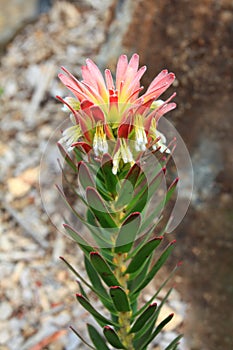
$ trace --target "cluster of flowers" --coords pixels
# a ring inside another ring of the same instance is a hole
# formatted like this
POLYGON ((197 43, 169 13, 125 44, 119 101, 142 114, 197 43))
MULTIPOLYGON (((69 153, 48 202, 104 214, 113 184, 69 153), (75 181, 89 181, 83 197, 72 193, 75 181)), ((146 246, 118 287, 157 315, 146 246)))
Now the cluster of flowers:
POLYGON ((122 164, 129 163, 133 165, 137 155, 149 148, 155 149, 159 148, 161 152, 170 152, 166 145, 166 139, 164 135, 157 130, 157 124, 161 116, 175 108, 176 104, 171 101, 175 95, 175 93, 165 101, 158 100, 159 97, 173 82, 176 76, 166 70, 161 71, 153 80, 147 90, 143 95, 139 95, 143 88, 140 84, 140 80, 147 69, 145 65, 139 69, 139 56, 135 53, 128 62, 126 55, 121 55, 117 63, 115 84, 112 75, 109 69, 105 69, 105 78, 92 60, 86 59, 86 66, 82 66, 82 81, 77 80, 70 72, 63 67, 62 69, 67 74, 60 74, 59 77, 62 82, 72 93, 75 97, 58 98, 63 102, 65 109, 71 111, 71 120, 73 125, 64 131, 60 143, 70 150, 77 146, 81 146, 87 153, 92 149, 97 157, 101 157, 105 153, 109 152, 113 158, 113 174, 117 174, 122 164), (114 147, 110 153, 109 144, 114 141, 114 147))

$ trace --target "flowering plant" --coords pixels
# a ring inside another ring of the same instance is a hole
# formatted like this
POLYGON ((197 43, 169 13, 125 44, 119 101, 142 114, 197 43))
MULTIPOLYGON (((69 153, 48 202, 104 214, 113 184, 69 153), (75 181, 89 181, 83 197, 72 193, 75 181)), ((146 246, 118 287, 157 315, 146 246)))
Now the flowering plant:
MULTIPOLYGON (((170 290, 159 306, 153 301, 170 277, 168 277, 147 303, 141 306, 138 300, 146 286, 150 283, 166 261, 174 246, 175 241, 168 244, 156 261, 155 254, 164 237, 165 227, 158 235, 154 235, 155 228, 160 220, 163 207, 169 200, 177 185, 177 178, 165 191, 164 178, 167 162, 173 150, 166 142, 165 136, 156 129, 161 116, 175 108, 175 103, 171 101, 175 94, 165 101, 158 100, 159 96, 172 84, 175 78, 174 74, 164 70, 154 79, 144 94, 140 96, 141 89, 140 80, 146 70, 146 66, 139 68, 139 57, 135 53, 128 63, 126 55, 120 56, 117 66, 115 83, 110 71, 106 69, 104 78, 96 65, 89 58, 82 70, 83 81, 79 81, 66 69, 62 68, 65 73, 59 75, 62 82, 72 93, 74 97, 59 98, 64 105, 64 109, 70 111, 73 125, 64 131, 59 143, 59 148, 69 166, 69 171, 74 172, 78 180, 75 185, 69 184, 78 200, 86 208, 84 217, 80 212, 69 200, 65 192, 59 189, 66 203, 79 220, 88 228, 89 234, 82 234, 68 223, 64 225, 67 232, 83 251, 86 277, 84 277, 62 257, 62 259, 78 278, 80 292, 76 296, 78 301, 93 317, 99 326, 92 324, 87 325, 90 340, 85 340, 78 330, 72 329, 90 349, 105 350, 112 349, 145 350, 152 341, 172 318, 173 314, 168 315, 161 323, 157 323, 159 312, 169 296, 170 290), (87 290, 91 291, 100 301, 105 309, 104 313, 97 311, 87 290)), ((177 349, 180 335, 167 346, 166 350, 177 349)), ((65 170, 64 177, 68 178, 65 170)))

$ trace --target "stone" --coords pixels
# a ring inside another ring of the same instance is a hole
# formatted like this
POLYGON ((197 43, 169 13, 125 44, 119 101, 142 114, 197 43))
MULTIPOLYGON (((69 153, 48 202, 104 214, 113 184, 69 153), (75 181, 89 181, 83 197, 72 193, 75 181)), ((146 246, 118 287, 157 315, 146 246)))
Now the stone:
POLYGON ((2 303, 1 301, 0 308, 0 320, 4 320, 8 319, 11 315, 13 311, 13 309, 10 303, 5 301, 3 301, 2 303))

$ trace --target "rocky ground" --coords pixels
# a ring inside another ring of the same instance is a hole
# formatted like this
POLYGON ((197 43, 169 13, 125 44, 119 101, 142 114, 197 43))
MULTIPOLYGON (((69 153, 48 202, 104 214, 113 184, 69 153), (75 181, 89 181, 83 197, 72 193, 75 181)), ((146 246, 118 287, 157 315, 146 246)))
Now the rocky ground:
MULTIPOLYGON (((67 270, 59 260, 59 256, 63 255, 73 264, 82 268, 82 257, 77 247, 57 229, 61 224, 63 207, 58 204, 58 195, 53 184, 59 180, 56 145, 65 117, 55 97, 58 93, 63 97, 66 93, 57 78, 59 67, 64 65, 78 76, 85 58, 98 56, 101 47, 106 40, 106 29, 110 23, 112 14, 111 1, 84 2, 79 7, 69 3, 57 2, 48 14, 41 15, 35 23, 29 24, 10 42, 1 58, 1 115, 0 168, 1 182, 0 186, 1 206, 0 249, 1 268, 0 273, 1 287, 0 296, 1 300, 0 311, 0 350, 86 349, 68 328, 70 324, 76 327, 86 337, 85 322, 94 322, 89 320, 86 312, 78 306, 73 295, 78 291, 75 279, 67 270), (45 203, 41 202, 41 193, 45 203), (50 147, 46 146, 50 139, 50 147)), ((186 307, 178 292, 174 291, 164 313, 175 312, 176 317, 163 336, 154 343, 154 349, 163 349, 181 327, 184 320, 186 307)), ((184 340, 179 349, 190 349, 184 340)), ((152 292, 151 287, 144 296, 145 301, 152 292)), ((100 307, 96 301, 96 308, 100 307)))

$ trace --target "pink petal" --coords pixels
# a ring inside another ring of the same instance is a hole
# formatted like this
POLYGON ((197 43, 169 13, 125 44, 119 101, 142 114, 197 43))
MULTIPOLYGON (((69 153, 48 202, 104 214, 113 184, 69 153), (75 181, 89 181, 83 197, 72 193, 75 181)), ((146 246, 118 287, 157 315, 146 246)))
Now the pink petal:
POLYGON ((115 89, 113 80, 111 72, 109 69, 106 69, 105 72, 105 78, 108 91, 110 89, 114 90, 115 89))
POLYGON ((137 73, 136 73, 134 78, 130 84, 129 86, 129 90, 131 90, 133 87, 134 89, 139 87, 140 85, 139 83, 141 78, 147 69, 147 68, 148 67, 144 66, 142 67, 141 67, 137 73))
POLYGON ((118 60, 116 72, 116 89, 120 90, 120 85, 123 80, 124 82, 124 77, 128 64, 128 60, 126 55, 121 55, 118 60))
POLYGON ((92 78, 93 81, 94 79, 98 87, 100 93, 105 99, 107 96, 107 92, 105 82, 103 77, 102 74, 97 66, 92 60, 88 59, 86 61, 89 72, 92 78))
MULTIPOLYGON (((157 79, 156 78, 153 80, 148 89, 146 93, 150 92, 156 88, 158 88, 165 84, 167 85, 167 88, 172 84, 175 79, 175 75, 173 73, 169 73, 167 74, 161 74, 160 79, 155 80, 157 79)), ((158 78, 160 76, 156 77, 158 78)))
POLYGON ((95 87, 90 86, 90 85, 83 81, 83 83, 82 83, 85 87, 87 91, 86 97, 87 96, 91 99, 95 101, 93 102, 100 104, 104 104, 106 103, 103 98, 99 93, 98 91, 93 88, 95 87))
POLYGON ((147 91, 149 92, 158 82, 159 81, 165 76, 168 74, 168 70, 164 69, 166 70, 162 70, 154 79, 151 83, 150 86, 149 86, 147 91))
POLYGON ((63 66, 61 68, 68 76, 71 80, 79 86, 79 82, 80 83, 67 69, 63 66))
POLYGON ((176 103, 172 102, 173 103, 168 103, 167 105, 163 106, 159 112, 158 110, 156 115, 155 117, 157 122, 159 120, 161 116, 176 108, 176 103))
POLYGON ((136 100, 135 99, 139 96, 137 95, 141 92, 139 91, 142 91, 144 87, 141 87, 136 90, 134 91, 133 92, 128 98, 126 101, 127 102, 131 102, 132 99, 136 100))
POLYGON ((170 85, 171 85, 173 81, 172 82, 166 81, 164 81, 163 84, 158 83, 160 84, 157 86, 155 86, 154 90, 148 91, 147 89, 147 92, 141 96, 144 100, 145 101, 149 100, 147 99, 152 99, 156 100, 163 92, 167 90, 170 85))
POLYGON ((77 98, 81 101, 89 95, 87 95, 85 94, 89 92, 88 91, 82 83, 81 83, 71 75, 68 71, 63 68, 63 70, 65 70, 69 76, 67 78, 67 76, 63 74, 59 74, 58 76, 62 83, 74 93, 77 98))
POLYGON ((146 118, 144 124, 145 129, 148 131, 149 131, 151 124, 153 118, 155 118, 157 122, 161 116, 176 108, 176 103, 172 102, 173 103, 169 103, 176 95, 176 93, 174 93, 157 109, 152 111, 146 118))
POLYGON ((128 67, 132 68, 135 74, 137 72, 139 65, 139 55, 135 53, 136 54, 133 54, 129 62, 128 67))
POLYGON ((98 84, 96 82, 95 77, 92 76, 87 66, 83 66, 81 67, 82 73, 83 81, 89 85, 92 86, 94 86, 95 89, 98 90, 98 84))

